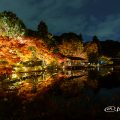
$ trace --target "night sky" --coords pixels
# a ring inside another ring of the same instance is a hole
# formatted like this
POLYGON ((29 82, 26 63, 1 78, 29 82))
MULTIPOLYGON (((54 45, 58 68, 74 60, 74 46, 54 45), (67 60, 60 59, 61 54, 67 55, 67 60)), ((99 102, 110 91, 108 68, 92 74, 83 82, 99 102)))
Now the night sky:
POLYGON ((59 35, 65 32, 74 32, 78 34, 82 33, 83 37, 90 40, 93 35, 97 35, 99 39, 103 40, 108 39, 120 40, 120 0, 0 0, 0 10, 1 12, 5 10, 10 11, 11 11, 17 14, 17 16, 21 18, 27 27, 36 30, 38 24, 41 20, 45 21, 48 26, 49 30, 50 33, 54 34, 59 35))

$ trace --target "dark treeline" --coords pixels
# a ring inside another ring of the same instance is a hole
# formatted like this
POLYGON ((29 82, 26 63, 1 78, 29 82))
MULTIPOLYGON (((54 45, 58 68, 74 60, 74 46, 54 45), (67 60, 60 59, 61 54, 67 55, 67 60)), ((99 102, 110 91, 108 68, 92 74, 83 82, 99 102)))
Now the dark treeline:
POLYGON ((47 39, 46 42, 51 42, 50 44, 54 46, 54 45, 58 45, 62 43, 64 41, 62 40, 69 42, 74 39, 74 43, 75 42, 78 40, 79 40, 84 44, 84 48, 88 43, 92 42, 90 43, 96 43, 98 46, 99 51, 98 49, 99 54, 104 55, 110 57, 120 57, 120 43, 119 41, 111 40, 105 40, 103 41, 99 39, 95 34, 92 39, 87 42, 85 42, 81 33, 79 35, 75 33, 72 32, 64 33, 58 36, 57 35, 53 35, 48 32, 48 28, 45 22, 43 21, 41 21, 38 25, 38 29, 39 30, 35 31, 29 29, 28 31, 28 35, 30 36, 34 36, 44 38, 44 40, 47 39), (49 36, 50 36, 50 34, 53 39, 54 40, 50 41, 46 38, 49 36))
POLYGON ((118 58, 119 57, 120 59, 120 42, 112 40, 107 40, 105 41, 100 41, 101 49, 101 53, 103 54, 114 58, 118 58))

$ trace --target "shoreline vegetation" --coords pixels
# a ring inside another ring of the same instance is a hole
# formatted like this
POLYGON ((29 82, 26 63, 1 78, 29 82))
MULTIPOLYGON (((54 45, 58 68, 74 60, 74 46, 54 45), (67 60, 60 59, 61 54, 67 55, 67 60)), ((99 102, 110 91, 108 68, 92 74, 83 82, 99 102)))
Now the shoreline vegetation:
POLYGON ((65 33, 59 36, 52 35, 48 30, 48 27, 44 21, 40 21, 40 22, 36 31, 27 28, 20 18, 18 18, 15 13, 5 11, 0 13, 0 71, 4 70, 8 71, 8 73, 12 70, 18 72, 25 71, 23 72, 34 71, 41 71, 47 69, 47 70, 52 69, 61 69, 65 68, 76 69, 90 67, 101 67, 106 66, 104 67, 115 66, 120 65, 120 43, 112 40, 100 41, 97 36, 94 35, 92 40, 88 42, 84 42, 82 35, 82 34, 77 35, 77 34, 71 32, 65 33))

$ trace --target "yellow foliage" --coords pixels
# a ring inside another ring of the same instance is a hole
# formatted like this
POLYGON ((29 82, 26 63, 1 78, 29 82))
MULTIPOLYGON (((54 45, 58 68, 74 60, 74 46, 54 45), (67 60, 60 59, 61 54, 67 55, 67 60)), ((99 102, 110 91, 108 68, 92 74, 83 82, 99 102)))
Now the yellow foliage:
POLYGON ((88 43, 85 48, 86 53, 87 51, 88 56, 92 53, 93 54, 94 53, 98 53, 98 45, 95 43, 88 43))

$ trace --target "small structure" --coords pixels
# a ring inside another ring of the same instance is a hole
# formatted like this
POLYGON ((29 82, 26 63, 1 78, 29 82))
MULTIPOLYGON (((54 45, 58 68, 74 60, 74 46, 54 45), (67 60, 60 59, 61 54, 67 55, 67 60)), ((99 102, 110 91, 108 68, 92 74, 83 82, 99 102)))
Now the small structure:
POLYGON ((85 59, 78 57, 67 56, 67 59, 64 64, 66 67, 69 66, 73 67, 74 65, 74 67, 77 66, 85 66, 87 62, 86 59, 85 59))

